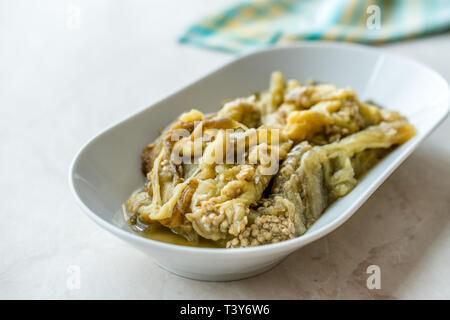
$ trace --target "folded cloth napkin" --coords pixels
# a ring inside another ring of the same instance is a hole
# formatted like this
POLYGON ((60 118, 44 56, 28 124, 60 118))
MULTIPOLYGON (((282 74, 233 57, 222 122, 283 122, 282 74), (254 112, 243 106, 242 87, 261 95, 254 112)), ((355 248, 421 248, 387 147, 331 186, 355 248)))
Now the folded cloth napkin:
POLYGON ((206 48, 218 49, 230 52, 241 53, 267 47, 279 43, 303 40, 330 40, 369 43, 379 43, 444 31, 450 29, 450 0, 293 0, 265 0, 240 4, 217 14, 211 16, 190 27, 184 35, 178 40, 182 43, 186 43, 206 48))

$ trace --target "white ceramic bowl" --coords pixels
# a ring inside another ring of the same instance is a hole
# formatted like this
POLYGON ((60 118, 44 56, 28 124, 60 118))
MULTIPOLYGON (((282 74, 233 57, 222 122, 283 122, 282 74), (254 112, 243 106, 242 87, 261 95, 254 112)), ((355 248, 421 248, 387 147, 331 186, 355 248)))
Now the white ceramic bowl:
POLYGON ((292 252, 329 233, 345 222, 392 172, 447 115, 449 104, 449 90, 446 81, 434 71, 414 61, 382 52, 375 49, 356 45, 315 42, 261 51, 239 58, 159 102, 107 129, 85 144, 74 158, 70 171, 70 187, 80 207, 99 225, 149 255, 160 266, 179 275, 200 280, 232 280, 248 277, 270 269, 292 252), (143 147, 156 138, 160 130, 184 111, 194 108, 207 112, 217 111, 221 100, 247 95, 267 88, 271 72, 275 70, 281 70, 287 79, 293 78, 302 81, 309 79, 332 83, 342 87, 349 86, 354 88, 362 100, 370 99, 385 107, 399 111, 408 118, 418 131, 416 136, 390 154, 366 175, 352 192, 329 207, 320 219, 302 236, 292 240, 254 248, 226 249, 193 248, 173 245, 147 239, 133 233, 123 220, 120 207, 131 193, 143 184, 144 178, 140 170, 140 153, 143 147))

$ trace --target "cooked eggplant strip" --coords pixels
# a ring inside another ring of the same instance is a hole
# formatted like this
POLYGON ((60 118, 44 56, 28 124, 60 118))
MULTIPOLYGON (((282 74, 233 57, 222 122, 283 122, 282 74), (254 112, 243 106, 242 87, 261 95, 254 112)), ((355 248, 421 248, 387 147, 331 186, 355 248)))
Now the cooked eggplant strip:
MULTIPOLYGON (((275 135, 274 129, 261 128, 255 131, 256 140, 250 138, 244 141, 247 155, 243 164, 219 164, 218 159, 214 159, 215 154, 211 151, 215 150, 215 144, 210 144, 206 150, 199 166, 201 171, 198 177, 201 177, 199 185, 193 197, 190 213, 186 214, 187 219, 191 222, 196 232, 202 237, 216 241, 228 238, 232 235, 237 235, 244 229, 248 222, 249 206, 255 204, 261 197, 272 177, 278 170, 278 158, 284 159, 293 143, 282 135, 275 145, 268 144, 267 139, 272 142, 271 135, 275 135), (277 158, 274 162, 277 167, 271 172, 258 155, 265 152, 269 157, 275 154, 277 158), (262 132, 269 131, 264 140, 262 132)), ((214 141, 221 144, 221 137, 225 137, 224 133, 214 141)), ((247 133, 243 132, 234 135, 245 137, 247 133)))
POLYGON ((251 96, 248 98, 239 98, 225 103, 221 110, 218 112, 218 116, 228 118, 240 123, 244 124, 247 128, 256 128, 260 126, 261 122, 261 113, 259 109, 255 104, 255 96, 251 96))
MULTIPOLYGON (((401 120, 393 122, 384 122, 378 125, 370 127, 347 137, 338 142, 322 146, 313 147, 306 142, 301 143, 292 149, 287 158, 281 166, 279 174, 275 177, 272 190, 271 202, 275 202, 275 197, 281 197, 288 200, 294 204, 296 212, 295 219, 296 234, 299 235, 305 232, 320 216, 328 205, 338 198, 342 197, 349 193, 357 183, 357 179, 374 165, 391 147, 401 144, 411 138, 415 133, 414 129, 407 121, 401 120)), ((272 208, 263 208, 263 212, 269 212, 272 208)))

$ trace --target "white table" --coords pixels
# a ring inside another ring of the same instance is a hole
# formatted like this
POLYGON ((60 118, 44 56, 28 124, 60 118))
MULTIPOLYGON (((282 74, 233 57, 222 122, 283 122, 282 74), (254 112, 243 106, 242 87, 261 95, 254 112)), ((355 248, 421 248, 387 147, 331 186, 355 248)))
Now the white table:
MULTIPOLYGON (((87 218, 75 204, 67 185, 68 167, 75 153, 85 141, 106 127, 142 108, 233 58, 231 55, 179 45, 175 40, 189 24, 204 15, 229 5, 231 1, 119 1, 73 1, 0 1, 0 236, 0 298, 225 298, 450 298, 450 143, 450 121, 446 120, 345 225, 326 237, 296 252, 274 269, 262 275, 242 281, 223 283, 199 282, 178 277, 159 268, 147 257, 100 228, 87 218), (381 290, 368 290, 366 268, 371 264, 381 266, 381 290), (80 28, 67 22, 74 9, 80 11, 80 28), (70 286, 74 270, 80 270, 80 289, 70 286)), ((450 34, 385 45, 385 50, 413 57, 438 71, 450 81, 450 34)))

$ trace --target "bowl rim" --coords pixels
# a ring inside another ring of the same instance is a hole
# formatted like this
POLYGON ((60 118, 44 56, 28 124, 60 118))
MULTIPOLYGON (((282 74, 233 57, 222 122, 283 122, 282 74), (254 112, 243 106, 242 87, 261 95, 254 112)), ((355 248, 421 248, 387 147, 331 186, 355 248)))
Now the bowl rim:
POLYGON ((448 82, 437 72, 431 68, 409 57, 386 52, 381 49, 359 44, 328 41, 306 41, 298 43, 279 46, 256 51, 237 57, 227 62, 210 72, 197 78, 180 88, 175 90, 147 106, 116 122, 102 130, 82 145, 76 153, 70 165, 68 180, 70 190, 74 197, 75 201, 82 211, 101 227, 127 241, 132 241, 145 246, 155 246, 161 249, 187 253, 225 255, 243 255, 262 252, 273 253, 279 251, 291 251, 308 244, 332 232, 348 220, 357 210, 378 188, 384 181, 416 148, 420 142, 433 132, 448 115, 450 110, 450 94, 448 82), (100 217, 87 206, 81 199, 74 184, 75 174, 75 169, 82 153, 86 150, 88 146, 113 129, 133 119, 150 108, 165 101, 173 96, 187 90, 198 82, 203 80, 242 60, 268 52, 300 49, 302 48, 317 48, 326 49, 333 48, 356 51, 390 57, 407 61, 430 72, 446 85, 446 100, 447 108, 445 113, 434 125, 431 130, 420 136, 416 136, 411 139, 407 150, 396 160, 396 164, 390 167, 387 173, 374 179, 370 186, 370 192, 365 193, 342 214, 337 217, 330 223, 301 236, 274 244, 270 244, 253 247, 226 249, 228 248, 212 248, 192 247, 167 243, 147 238, 121 228, 100 217))

